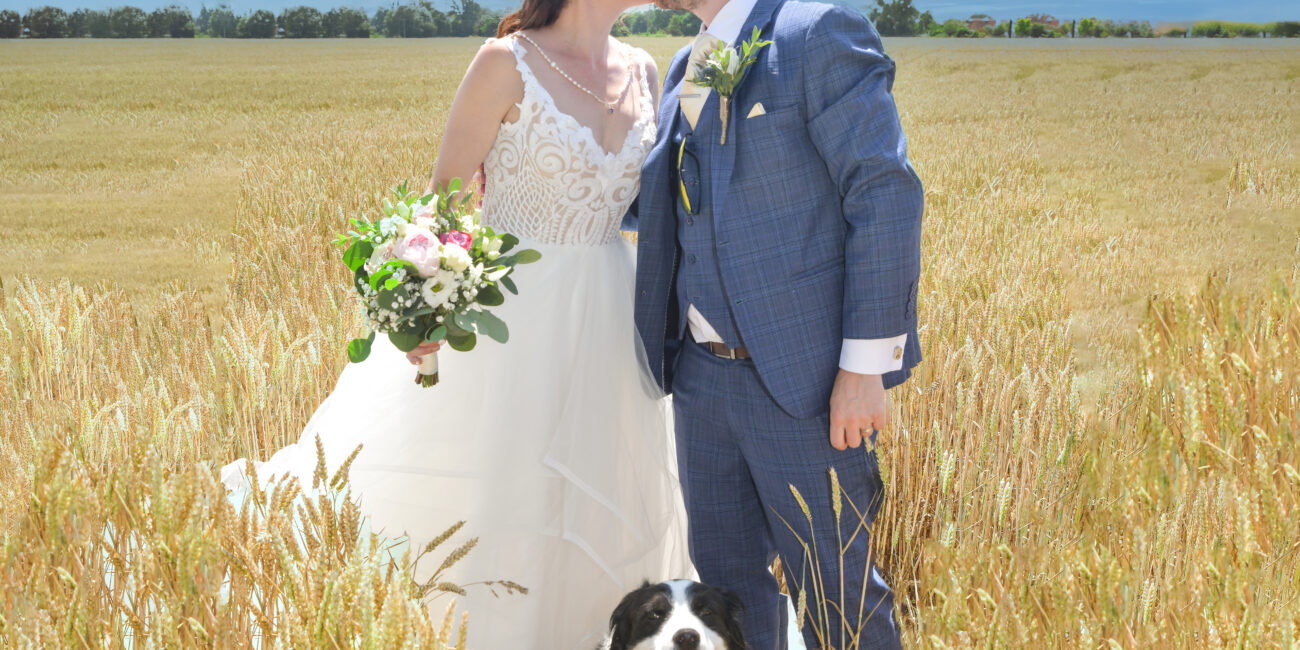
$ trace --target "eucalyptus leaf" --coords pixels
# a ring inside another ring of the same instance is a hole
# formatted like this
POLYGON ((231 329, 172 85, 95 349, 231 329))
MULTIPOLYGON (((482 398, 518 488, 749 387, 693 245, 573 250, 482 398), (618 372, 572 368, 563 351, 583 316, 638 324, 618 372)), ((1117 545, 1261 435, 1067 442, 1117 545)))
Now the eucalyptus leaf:
POLYGON ((415 334, 408 332, 389 332, 388 336, 391 343, 402 352, 409 352, 418 346, 421 342, 422 338, 419 334, 415 334))
POLYGON ((347 347, 347 351, 350 361, 354 363, 359 363, 367 359, 370 354, 376 334, 372 331, 367 338, 360 338, 352 340, 347 347))
POLYGON ((509 276, 501 277, 500 284, 513 294, 518 295, 518 290, 516 285, 512 279, 509 276))
POLYGON ((374 248, 372 244, 366 241, 355 241, 344 253, 344 261, 348 268, 355 272, 362 268, 373 253, 374 248))
POLYGON ((472 350, 476 346, 477 338, 475 334, 471 332, 464 332, 457 335, 449 335, 447 340, 453 349, 459 351, 464 352, 472 350))
POLYGON ((506 323, 494 314, 490 312, 485 311, 480 313, 478 320, 478 327, 479 331, 500 343, 506 343, 509 338, 509 331, 506 323))
POLYGON ((444 325, 440 324, 430 329, 425 335, 424 340, 430 343, 441 341, 448 337, 448 328, 444 325))
POLYGON ((539 251, 532 249, 523 249, 514 256, 517 258, 516 264, 529 264, 534 263, 542 259, 542 255, 539 251))
POLYGON ((504 303, 505 297, 498 288, 494 286, 488 286, 478 291, 477 300, 480 305, 491 307, 498 306, 504 303))
POLYGON ((508 233, 503 235, 502 236, 502 245, 499 252, 503 254, 503 255, 516 247, 519 243, 518 237, 508 233))

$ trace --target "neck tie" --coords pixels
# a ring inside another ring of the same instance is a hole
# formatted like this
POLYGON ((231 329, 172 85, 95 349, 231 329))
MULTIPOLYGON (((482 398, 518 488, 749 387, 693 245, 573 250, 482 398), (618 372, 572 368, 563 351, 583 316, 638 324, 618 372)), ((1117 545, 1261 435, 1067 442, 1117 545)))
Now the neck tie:
POLYGON ((706 32, 701 32, 693 43, 688 63, 688 67, 679 97, 679 103, 682 111, 692 129, 695 128, 705 103, 712 89, 698 86, 694 83, 698 65, 702 64, 713 51, 722 43, 718 38, 706 32))

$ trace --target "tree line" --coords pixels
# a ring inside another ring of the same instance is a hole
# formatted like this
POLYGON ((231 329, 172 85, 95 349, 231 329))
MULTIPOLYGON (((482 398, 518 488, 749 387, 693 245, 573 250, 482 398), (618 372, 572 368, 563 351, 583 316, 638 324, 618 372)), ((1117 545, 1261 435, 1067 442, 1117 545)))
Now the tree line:
MULTIPOLYGON (((204 37, 227 38, 359 38, 379 37, 410 38, 481 36, 494 36, 502 14, 488 9, 473 0, 453 0, 450 9, 440 10, 427 0, 381 8, 369 15, 359 9, 340 7, 324 12, 309 6, 290 7, 277 14, 263 9, 237 15, 227 4, 211 8, 203 6, 197 16, 184 6, 171 5, 148 12, 131 5, 104 10, 80 9, 70 13, 52 6, 34 8, 22 15, 12 10, 0 10, 0 38, 185 38, 204 37)), ((613 27, 612 33, 617 36, 646 34, 689 35, 699 31, 700 20, 687 12, 652 9, 624 14, 613 27)))
POLYGON ((939 23, 929 11, 922 12, 909 0, 875 0, 875 5, 867 10, 868 15, 883 36, 919 36, 973 38, 990 36, 1044 38, 1069 37, 1124 37, 1147 38, 1159 36, 1174 37, 1295 37, 1300 36, 1300 22, 1285 21, 1263 24, 1205 21, 1197 22, 1190 28, 1172 27, 1157 33, 1147 21, 1118 22, 1105 19, 1085 18, 1074 21, 1060 21, 1051 16, 1038 14, 1005 21, 997 21, 985 14, 976 14, 965 20, 952 19, 939 23))

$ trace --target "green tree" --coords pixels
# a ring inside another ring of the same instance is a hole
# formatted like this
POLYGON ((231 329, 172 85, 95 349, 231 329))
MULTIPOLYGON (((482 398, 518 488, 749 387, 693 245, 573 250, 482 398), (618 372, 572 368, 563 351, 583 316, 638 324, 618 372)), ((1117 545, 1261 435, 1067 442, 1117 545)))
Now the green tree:
POLYGON ((22 21, 21 16, 15 11, 7 9, 0 11, 0 38, 17 38, 21 37, 22 31, 22 21))
POLYGON ((669 21, 666 33, 675 36, 692 36, 698 33, 701 25, 701 20, 692 13, 684 12, 674 12, 669 21))
POLYGON ((239 20, 229 6, 221 5, 210 11, 205 31, 209 36, 224 38, 233 38, 238 36, 238 30, 239 20))
POLYGON ((168 37, 177 38, 192 38, 196 31, 192 17, 188 9, 177 5, 171 5, 153 11, 148 17, 149 35, 154 38, 168 37))
POLYGON ((1271 35, 1275 37, 1288 38, 1300 37, 1300 22, 1288 21, 1281 21, 1274 24, 1271 31, 1271 35))
POLYGON ((364 12, 351 8, 335 8, 327 13, 323 19, 323 28, 325 37, 368 38, 371 32, 369 21, 364 12))
POLYGON ((921 15, 918 9, 914 7, 911 0, 893 0, 889 2, 882 0, 876 0, 876 6, 871 9, 868 15, 880 34, 886 36, 911 36, 920 32, 919 22, 921 15))
POLYGON ((319 10, 306 6, 296 6, 284 10, 278 18, 277 23, 283 29, 285 38, 320 38, 324 32, 323 18, 319 10))
POLYGON ((81 38, 89 36, 91 19, 92 20, 96 11, 83 8, 75 11, 68 15, 66 37, 81 38))
POLYGON ((277 27, 274 14, 266 10, 258 10, 240 19, 237 31, 239 36, 245 38, 275 38, 277 27))
POLYGON ((391 37, 413 38, 434 36, 436 31, 433 25, 431 17, 423 7, 408 4, 398 6, 387 12, 384 18, 384 34, 391 37))
POLYGON ((1097 21, 1092 18, 1083 18, 1078 21, 1077 34, 1080 37, 1095 37, 1100 36, 1097 21))
POLYGON ((1008 32, 1008 23, 998 22, 993 28, 991 32, 993 36, 1006 36, 1008 32))
POLYGON ((142 38, 147 36, 149 31, 148 16, 143 10, 132 6, 126 6, 110 10, 109 21, 112 36, 116 38, 142 38))
POLYGON ((1015 24, 1014 35, 1017 37, 1024 37, 1029 35, 1033 24, 1029 18, 1019 18, 1015 24))
POLYGON ((87 19, 87 32, 89 37, 94 38, 109 38, 113 37, 111 18, 111 12, 103 11, 91 11, 87 19))
POLYGON ((29 11, 22 21, 29 30, 30 38, 60 38, 66 36, 68 16, 65 11, 56 7, 44 6, 29 11))

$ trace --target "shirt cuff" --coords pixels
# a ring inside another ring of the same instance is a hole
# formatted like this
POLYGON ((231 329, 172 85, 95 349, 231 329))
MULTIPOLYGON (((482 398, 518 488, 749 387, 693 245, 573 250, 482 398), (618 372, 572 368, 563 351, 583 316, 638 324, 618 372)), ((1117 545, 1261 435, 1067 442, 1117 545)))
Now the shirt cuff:
POLYGON ((902 369, 907 333, 896 337, 881 339, 844 339, 839 364, 840 369, 859 374, 881 375, 902 369))

